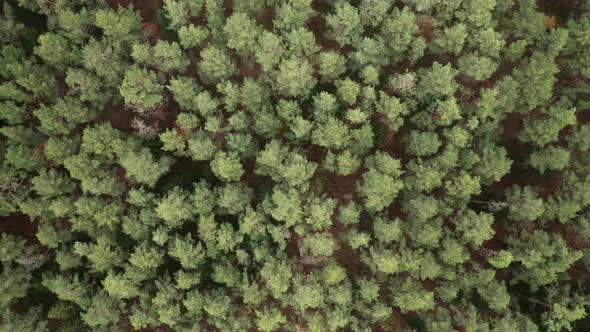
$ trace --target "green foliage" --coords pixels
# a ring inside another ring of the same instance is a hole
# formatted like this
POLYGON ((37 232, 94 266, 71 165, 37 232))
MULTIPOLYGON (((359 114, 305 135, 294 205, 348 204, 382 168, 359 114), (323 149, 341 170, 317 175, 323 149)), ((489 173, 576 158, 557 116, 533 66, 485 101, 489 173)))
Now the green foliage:
POLYGON ((287 321, 285 316, 281 314, 281 312, 275 308, 267 310, 261 312, 257 312, 257 317, 256 321, 257 323, 257 327, 262 331, 267 332, 276 330, 279 326, 287 321))
POLYGON ((565 271, 576 261, 582 257, 582 252, 578 251, 569 250, 565 242, 559 235, 553 234, 549 234, 543 231, 537 231, 532 234, 526 236, 526 240, 533 241, 535 250, 528 252, 524 252, 522 243, 518 242, 513 238, 510 239, 511 251, 513 253, 515 262, 519 262, 522 266, 519 272, 518 278, 527 281, 533 289, 559 279, 561 274, 565 271))
POLYGON ((479 181, 479 177, 473 177, 467 174, 468 173, 460 172, 462 173, 452 179, 445 182, 445 187, 449 195, 453 197, 460 198, 467 198, 472 195, 479 194, 481 190, 480 182, 479 181))
POLYGON ((525 121, 525 126, 519 137, 523 142, 532 142, 540 146, 543 146, 549 143, 557 141, 560 132, 564 127, 576 124, 576 116, 575 118, 576 109, 575 108, 564 110, 559 106, 557 105, 549 108, 545 113, 543 117, 535 118, 530 118, 525 121))
POLYGON ((486 213, 481 213, 477 214, 476 212, 469 210, 460 217, 457 225, 457 229, 462 235, 464 240, 477 247, 481 246, 482 243, 492 238, 494 231, 491 227, 494 221, 493 215, 486 213))
POLYGON ((11 235, 6 234, 2 234, 0 238, 0 251, 2 254, 0 257, 0 261, 3 263, 7 263, 15 260, 20 257, 23 252, 25 248, 25 240, 16 237, 11 235))
POLYGON ((399 99, 395 97, 391 97, 382 92, 381 92, 379 100, 376 106, 377 112, 382 113, 386 117, 388 121, 387 123, 391 130, 397 130, 403 123, 403 116, 408 113, 408 109, 406 104, 402 103, 399 99))
POLYGON ((189 49, 197 47, 203 43, 203 41, 209 37, 209 31, 201 27, 190 24, 190 25, 181 27, 178 32, 180 43, 184 49, 189 49))
POLYGON ((40 36, 38 41, 39 45, 35 47, 35 54, 44 60, 46 63, 62 70, 75 61, 79 61, 79 55, 77 54, 78 50, 69 43, 67 39, 57 34, 50 33, 46 33, 40 36))
POLYGON ((475 53, 471 53, 462 57, 459 61, 458 66, 461 73, 477 81, 489 79, 496 70, 497 64, 487 57, 482 56, 475 53))
POLYGON ((32 307, 25 312, 18 314, 13 313, 9 310, 4 311, 2 315, 3 320, 0 324, 0 328, 5 331, 44 332, 49 331, 47 320, 45 320, 42 312, 41 307, 32 307))
POLYGON ((482 55, 487 56, 494 58, 498 57, 500 53, 503 49, 506 43, 502 38, 502 35, 498 32, 491 28, 486 28, 488 29, 478 31, 474 42, 477 46, 479 51, 482 55))
POLYGON ((441 145, 441 143, 436 133, 432 132, 427 132, 411 131, 408 146, 409 152, 419 157, 428 156, 436 153, 441 145))
POLYGON ((224 30, 227 40, 227 46, 235 50, 239 53, 246 55, 253 52, 257 42, 257 37, 259 32, 255 21, 251 19, 245 13, 236 13, 227 19, 224 30))
POLYGON ((588 118, 590 83, 589 5, 581 1, 569 5, 530 0, 407 0, 401 1, 215 0, 119 1, 20 0, 4 2, 0 12, 0 269, 0 331, 116 331, 120 330, 227 331, 539 331, 587 331, 588 290, 584 286, 589 265, 590 145, 588 118))
POLYGON ((177 0, 165 0, 164 3, 165 15, 170 21, 169 26, 174 29, 186 24, 190 18, 198 16, 200 11, 203 6, 204 1, 202 0, 195 1, 177 0))
POLYGON ((95 75, 88 71, 70 68, 67 71, 65 80, 72 93, 78 94, 81 101, 86 102, 86 101, 94 104, 101 105, 105 103, 109 97, 104 92, 105 84, 95 75))
POLYGON ((84 27, 93 23, 93 17, 91 12, 83 8, 78 11, 74 11, 69 8, 65 9, 57 10, 57 18, 58 24, 63 30, 67 31, 66 36, 70 37, 71 40, 75 42, 81 42, 84 38, 88 36, 88 32, 83 30, 84 27))
POLYGON ((480 177, 482 184, 487 184, 498 181, 504 176, 509 173, 513 163, 507 156, 507 151, 502 147, 491 145, 485 145, 480 158, 474 169, 474 170, 480 177))
POLYGON ((334 117, 329 117, 326 122, 318 126, 318 128, 312 132, 312 142, 319 146, 330 148, 334 148, 339 149, 345 147, 349 141, 350 137, 350 133, 347 125, 343 122, 339 120, 334 117))
MULTIPOLYGON (((159 40, 153 47, 147 51, 145 62, 149 63, 156 67, 161 71, 166 73, 171 72, 183 72, 189 64, 189 61, 183 53, 178 43, 159 40)), ((136 49, 137 43, 134 47, 134 53, 136 49)), ((142 63, 137 59, 135 60, 142 63)))
POLYGON ((91 327, 104 326, 108 326, 109 324, 118 322, 120 317, 119 309, 115 300, 109 297, 104 291, 94 296, 93 297, 87 310, 81 318, 91 327))
POLYGON ((360 86, 355 82, 349 79, 344 79, 346 80, 341 81, 338 87, 338 94, 341 100, 350 105, 355 104, 358 96, 360 92, 360 86))
POLYGON ((399 288, 394 291, 394 299, 395 303, 399 306, 402 311, 411 311, 426 310, 432 308, 434 305, 434 298, 433 293, 426 290, 416 285, 416 283, 409 281, 405 281, 399 288))
POLYGON ((359 186, 357 190, 365 199, 365 207, 370 211, 381 211, 390 205, 396 197, 399 191, 403 188, 403 183, 398 179, 401 174, 399 161, 385 154, 379 153, 369 160, 367 162, 368 171, 363 174, 363 183, 359 186))
POLYGON ((1 104, 0 109, 0 117, 8 123, 11 124, 17 124, 22 122, 22 114, 24 110, 12 101, 6 101, 1 104))
POLYGON ((59 275, 48 275, 43 277, 43 285, 58 296, 59 299, 64 300, 71 301, 82 307, 86 307, 90 303, 90 299, 88 295, 87 289, 84 284, 77 275, 73 277, 67 277, 59 275))
POLYGON ((129 258, 129 263, 138 268, 142 270, 150 270, 155 269, 159 267, 164 257, 163 252, 152 246, 148 242, 144 242, 135 247, 134 251, 129 258))
POLYGON ((509 205, 509 217, 514 220, 519 221, 533 221, 539 218, 543 214, 544 210, 543 201, 532 188, 528 186, 524 187, 517 186, 513 186, 506 193, 507 202, 509 205))
POLYGON ((271 197, 271 200, 267 201, 267 208, 271 216, 278 221, 284 221, 289 226, 296 224, 300 219, 302 215, 301 202, 299 194, 293 189, 287 191, 275 188, 271 197))
POLYGON ((308 308, 320 308, 324 305, 323 300, 324 302, 323 294, 321 286, 316 283, 311 283, 298 286, 293 296, 294 306, 297 310, 302 311, 308 308))
POLYGON ((296 97, 299 96, 307 96, 310 90, 315 86, 316 82, 313 76, 312 67, 307 60, 292 57, 292 58, 282 60, 278 66, 278 70, 276 74, 276 81, 275 88, 279 94, 296 97))
POLYGON ((256 173, 258 174, 271 176, 274 181, 283 182, 290 186, 295 187, 304 185, 313 175, 316 169, 317 165, 308 161, 301 155, 289 152, 279 141, 272 141, 263 148, 259 153, 256 160, 256 173))
POLYGON ((118 248, 114 247, 112 242, 108 239, 104 237, 97 238, 97 244, 90 244, 78 242, 74 243, 74 252, 78 255, 87 258, 95 270, 103 272, 106 271, 122 263, 124 259, 124 255, 118 248))
POLYGON ((509 266, 513 259, 513 258, 512 254, 508 251, 502 250, 496 254, 488 259, 489 262, 493 267, 498 268, 505 268, 509 266))
POLYGON ((276 16, 273 22, 274 27, 280 30, 288 31, 295 28, 304 26, 306 21, 315 13, 311 6, 311 0, 291 0, 283 3, 277 8, 276 16))
POLYGON ((292 272, 287 261, 276 261, 272 260, 265 263, 261 270, 261 276, 268 286, 273 296, 278 299, 282 296, 281 294, 286 292, 289 288, 292 275, 292 272))
POLYGON ((44 196, 51 197, 71 193, 75 189, 76 185, 65 174, 61 174, 54 170, 48 170, 50 171, 43 170, 35 177, 31 179, 34 189, 39 195, 44 196))
POLYGON ((218 149, 214 141, 206 134, 206 133, 202 132, 188 139, 188 151, 192 159, 199 161, 206 160, 212 160, 215 154, 218 149))
POLYGON ((341 55, 336 52, 321 52, 319 55, 319 59, 320 73, 322 77, 325 81, 336 79, 340 75, 344 73, 345 69, 345 58, 341 55))
POLYGON ((95 25, 101 29, 105 36, 109 37, 114 43, 129 43, 136 40, 138 37, 137 33, 141 24, 141 19, 137 12, 131 9, 124 9, 123 7, 119 7, 117 11, 108 9, 97 9, 95 16, 95 25))
POLYGON ((93 127, 88 127, 84 129, 82 140, 81 149, 82 150, 87 153, 91 153, 97 156, 104 157, 108 159, 113 159, 123 143, 121 133, 115 129, 108 123, 100 124, 93 127))
POLYGON ((173 190, 168 192, 165 198, 162 199, 158 204, 155 210, 158 217, 164 220, 169 227, 173 228, 181 226, 183 222, 189 219, 193 216, 193 209, 187 192, 185 192, 178 188, 174 188, 173 190))
POLYGON ((395 63, 401 60, 403 53, 407 51, 413 39, 414 35, 418 32, 419 28, 416 22, 416 15, 406 7, 401 11, 397 8, 394 9, 391 14, 386 17, 381 27, 382 29, 381 33, 388 49, 388 52, 393 63, 395 63))
POLYGON ((292 31, 286 36, 288 46, 290 53, 296 56, 308 56, 313 54, 317 52, 318 48, 315 44, 315 38, 313 33, 305 28, 299 28, 292 31))
POLYGON ((125 73, 125 77, 119 89, 120 93, 128 107, 140 112, 143 112, 154 108, 162 102, 162 94, 163 87, 158 81, 157 75, 152 71, 137 67, 132 67, 125 73))
POLYGON ((169 252, 170 255, 175 258, 179 261, 183 268, 188 269, 194 269, 200 266, 204 259, 204 254, 201 243, 195 245, 190 235, 185 238, 176 238, 171 244, 169 252))
POLYGON ((553 85, 556 79, 554 75, 559 71, 552 58, 540 53, 535 53, 526 64, 524 67, 515 69, 514 78, 520 85, 520 96, 521 94, 520 104, 522 104, 522 112, 527 112, 533 108, 542 105, 551 98, 553 85))
POLYGON ((256 62, 260 64, 265 71, 269 71, 277 64, 278 64, 285 50, 282 44, 282 39, 278 36, 272 32, 264 31, 259 38, 259 44, 255 51, 255 56, 256 62))
POLYGON ((129 279, 122 275, 116 275, 109 273, 103 281, 103 285, 107 293, 111 296, 118 299, 123 299, 135 297, 139 292, 139 290, 132 280, 129 279))
POLYGON ((88 122, 94 119, 96 115, 96 112, 86 107, 77 99, 65 97, 67 98, 60 98, 54 105, 41 107, 38 111, 35 112, 35 116, 39 119, 43 132, 50 134, 67 134, 73 130, 77 125, 88 122))
POLYGON ((127 177, 138 183, 145 184, 148 186, 153 187, 161 176, 167 172, 168 172, 172 160, 166 157, 158 159, 155 159, 154 157, 146 147, 138 151, 130 150, 123 153, 120 160, 120 164, 126 171, 126 177, 127 177))
POLYGON ((374 66, 381 67, 387 64, 387 59, 382 56, 387 51, 386 46, 383 40, 379 38, 377 39, 365 37, 358 44, 358 49, 353 53, 352 58, 355 62, 362 66, 366 65, 370 65, 374 66))
POLYGON ((549 170, 559 170, 565 168, 569 164, 570 160, 570 152, 565 149, 558 147, 550 146, 534 152, 530 155, 530 164, 535 168, 542 174, 549 170))
POLYGON ((451 65, 444 65, 444 66, 437 62, 436 62, 428 69, 419 70, 419 81, 416 90, 418 99, 433 98, 438 98, 453 95, 458 86, 453 79, 457 72, 451 65))
POLYGON ((99 161, 92 159, 86 154, 79 154, 71 156, 64 160, 64 166, 69 171, 72 178, 81 181, 81 187, 83 191, 95 194, 114 194, 119 192, 120 188, 112 174, 113 173, 101 169, 101 164, 99 161))
POLYGON ((354 43, 358 40, 359 36, 362 31, 361 26, 361 21, 359 13, 357 9, 348 3, 341 2, 336 5, 335 14, 326 16, 326 22, 331 35, 338 43, 341 46, 354 43))
POLYGON ((236 68, 232 61, 224 50, 211 46, 210 46, 201 51, 201 60, 198 65, 200 75, 203 80, 213 83, 225 80, 235 74, 236 68))
POLYGON ((1 274, 0 290, 2 291, 0 298, 0 307, 4 310, 8 308, 12 302, 21 298, 25 297, 30 286, 31 278, 30 274, 21 266, 5 265, 1 274))
POLYGON ((244 173, 244 171, 239 158, 236 153, 217 152, 214 158, 211 162, 211 168, 215 175, 219 178, 224 181, 235 181, 239 180, 244 173))
POLYGON ((331 234, 327 233, 314 233, 316 234, 311 234, 305 237, 302 244, 300 250, 303 255, 322 256, 331 256, 335 249, 336 244, 331 234))
POLYGON ((547 298, 548 302, 552 303, 550 311, 543 314, 542 320, 548 331, 561 331, 565 330, 570 331, 573 329, 572 323, 578 320, 584 319, 587 315, 585 307, 588 305, 587 300, 578 294, 572 294, 568 286, 563 289, 550 288, 547 298))
POLYGON ((183 137, 179 135, 177 131, 173 130, 169 130, 162 133, 158 136, 163 144, 162 150, 167 151, 174 151, 180 154, 183 152, 186 146, 186 143, 183 137))
POLYGON ((461 23, 445 28, 442 33, 440 37, 438 35, 434 42, 434 47, 435 51, 442 51, 452 53, 458 55, 462 50, 464 46, 467 36, 468 38, 467 28, 464 24, 461 23))
POLYGON ((359 6, 359 12, 361 19, 363 25, 367 25, 373 27, 378 26, 383 21, 386 16, 386 14, 391 7, 392 4, 388 1, 382 0, 377 0, 373 1, 362 2, 359 6))
POLYGON ((82 49, 82 55, 85 68, 94 72, 100 77, 104 79, 104 82, 111 86, 115 87, 120 84, 123 75, 127 68, 122 60, 123 55, 121 54, 122 50, 108 41, 96 41, 90 40, 82 49))

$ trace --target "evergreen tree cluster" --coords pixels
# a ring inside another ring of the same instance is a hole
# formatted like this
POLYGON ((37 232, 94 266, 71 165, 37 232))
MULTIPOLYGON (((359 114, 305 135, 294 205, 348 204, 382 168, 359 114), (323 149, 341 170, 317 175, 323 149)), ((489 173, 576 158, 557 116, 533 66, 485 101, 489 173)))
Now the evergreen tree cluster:
POLYGON ((580 0, 568 11, 553 12, 534 0, 145 0, 6 0, 0 13, 0 331, 366 331, 460 331, 519 332, 590 331, 590 92, 590 1, 580 0))

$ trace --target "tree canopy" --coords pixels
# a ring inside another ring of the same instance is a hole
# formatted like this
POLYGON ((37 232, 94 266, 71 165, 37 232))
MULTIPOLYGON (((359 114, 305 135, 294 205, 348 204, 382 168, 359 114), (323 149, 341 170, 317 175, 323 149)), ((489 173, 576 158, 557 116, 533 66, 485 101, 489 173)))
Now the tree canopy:
POLYGON ((590 239, 590 2, 533 0, 163 0, 11 0, 0 3, 0 331, 431 331, 534 332, 589 331, 590 239))

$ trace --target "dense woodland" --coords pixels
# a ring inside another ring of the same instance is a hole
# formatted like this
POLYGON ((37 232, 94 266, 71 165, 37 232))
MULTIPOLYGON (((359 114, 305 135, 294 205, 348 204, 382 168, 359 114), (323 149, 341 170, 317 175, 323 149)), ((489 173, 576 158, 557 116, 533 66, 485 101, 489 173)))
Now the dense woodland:
POLYGON ((0 331, 435 331, 492 332, 589 331, 590 277, 590 1, 478 0, 175 0, 156 1, 54 0, 5 0, 0 16, 0 331))

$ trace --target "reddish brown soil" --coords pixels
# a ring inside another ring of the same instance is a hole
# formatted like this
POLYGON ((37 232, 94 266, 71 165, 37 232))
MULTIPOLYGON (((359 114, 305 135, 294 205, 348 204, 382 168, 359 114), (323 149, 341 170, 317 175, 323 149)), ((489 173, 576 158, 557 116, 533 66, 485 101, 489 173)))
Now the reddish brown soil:
POLYGON ((578 124, 583 124, 590 123, 590 109, 586 109, 586 110, 579 111, 576 113, 578 124))
POLYGON ((432 18, 427 16, 423 16, 419 18, 417 23, 420 31, 419 34, 426 42, 427 43, 431 42, 434 39, 436 32, 432 18))
POLYGON ((506 174, 501 180, 483 188, 482 191, 483 194, 502 194, 506 188, 516 184, 525 185, 528 183, 525 179, 511 174, 506 174))
POLYGON ((154 45, 160 38, 160 31, 159 27, 155 24, 151 22, 146 22, 142 25, 146 39, 149 40, 152 45, 154 45))
POLYGON ((502 139, 506 140, 517 139, 520 132, 523 126, 522 120, 523 118, 522 114, 516 113, 510 113, 505 118, 502 123, 502 139))
POLYGON ((36 153, 41 159, 45 164, 47 167, 51 167, 55 166, 55 162, 46 158, 44 151, 45 147, 45 144, 42 143, 37 145, 34 148, 34 153, 36 153))
POLYGON ((360 258, 359 252, 354 250, 348 246, 344 246, 334 252, 333 257, 337 260, 338 264, 344 267, 347 273, 350 277, 357 278, 365 274, 364 272, 367 271, 367 267, 363 264, 360 258))
POLYGON ((262 70, 260 65, 259 65, 255 63, 254 64, 250 63, 242 64, 240 63, 239 67, 240 75, 241 75, 243 79, 248 78, 250 78, 256 80, 259 76, 262 70))
POLYGON ((316 145, 309 144, 306 148, 306 156, 307 160, 312 162, 321 163, 325 159, 326 153, 325 149, 316 145))
POLYGON ((36 237, 37 229, 37 225, 29 219, 26 215, 19 213, 4 217, 0 217, 0 233, 5 234, 9 234, 26 239, 29 244, 37 244, 39 243, 36 237))
POLYGON ((161 325, 157 327, 150 327, 138 330, 138 331, 143 332, 164 332, 171 331, 171 329, 168 325, 164 324, 161 325))
POLYGON ((565 241, 569 247, 574 249, 579 250, 590 248, 590 238, 587 236, 580 236, 580 233, 575 229, 568 225, 557 222, 551 222, 546 225, 546 229, 550 232, 560 234, 565 241))
POLYGON ((230 17, 233 13, 233 0, 224 0, 224 13, 225 17, 230 17))
POLYGON ((266 30, 272 31, 273 27, 273 20, 275 16, 276 12, 274 7, 267 7, 262 10, 262 12, 258 15, 257 19, 258 23, 262 25, 266 30))
MULTIPOLYGON (((537 0, 537 4, 540 9, 550 17, 554 17, 556 25, 564 23, 570 15, 577 15, 578 10, 577 12, 576 8, 581 5, 582 1, 576 0, 537 0)), ((546 25, 547 27, 547 20, 546 25)))
POLYGON ((165 92, 165 99, 164 97, 165 103, 158 112, 162 115, 157 119, 157 126, 162 129, 170 129, 174 127, 178 115, 181 111, 179 106, 174 99, 170 91, 166 89, 165 92))
POLYGON ((129 132, 133 131, 133 128, 131 124, 134 116, 133 112, 129 110, 126 110, 124 106, 120 105, 107 105, 101 112, 96 120, 97 123, 104 122, 109 122, 113 127, 122 131, 129 132))
POLYGON ((377 325, 372 328, 373 331, 378 332, 409 332, 414 330, 409 327, 404 316, 399 311, 394 308, 392 314, 387 321, 382 324, 377 325))
POLYGON ((549 29, 555 28, 557 25, 557 18, 554 16, 546 16, 545 19, 545 26, 549 29))
POLYGON ((322 178, 323 182, 323 192, 327 194, 330 197, 341 201, 356 197, 356 189, 357 185, 362 181, 362 176, 361 172, 357 172, 352 174, 344 176, 330 173, 321 173, 320 177, 322 178))
POLYGON ((173 127, 175 131, 176 131, 179 136, 183 137, 186 142, 188 136, 187 135, 186 130, 182 128, 176 123, 174 123, 173 127))
POLYGON ((400 159, 405 162, 404 158, 405 154, 405 145, 401 138, 405 136, 408 129, 403 127, 398 130, 397 132, 392 130, 388 124, 388 121, 386 117, 380 114, 375 114, 373 121, 375 124, 384 130, 383 138, 383 142, 377 142, 378 147, 379 145, 379 150, 387 152, 390 155, 395 158, 400 159))
POLYGON ((300 256, 299 245, 302 239, 297 233, 293 232, 291 232, 291 237, 287 241, 287 243, 286 252, 289 258, 297 258, 300 256))
POLYGON ((325 21, 321 16, 316 16, 311 18, 307 22, 307 26, 309 30, 313 32, 316 40, 316 44, 323 50, 339 50, 340 48, 338 44, 335 40, 327 38, 325 32, 327 30, 325 21))
POLYGON ((253 159, 252 160, 248 160, 243 163, 243 167, 245 171, 244 174, 241 179, 250 188, 255 188, 260 184, 260 180, 259 176, 255 174, 255 163, 253 159))
POLYGON ((157 12, 163 5, 163 0, 107 0, 108 5, 112 8, 116 8, 120 6, 127 8, 131 5, 137 10, 139 10, 141 16, 145 22, 156 22, 157 16, 157 12))

